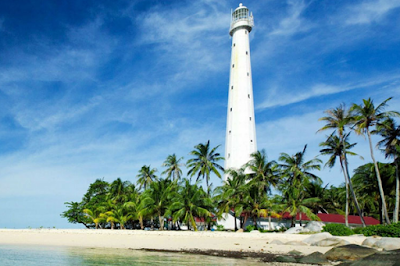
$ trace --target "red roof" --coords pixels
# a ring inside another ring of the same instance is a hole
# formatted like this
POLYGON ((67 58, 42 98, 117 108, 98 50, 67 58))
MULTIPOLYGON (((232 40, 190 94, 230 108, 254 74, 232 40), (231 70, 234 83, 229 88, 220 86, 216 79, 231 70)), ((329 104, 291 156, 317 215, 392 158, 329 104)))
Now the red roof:
MULTIPOLYGON (((317 215, 321 220, 322 222, 333 223, 339 223, 343 224, 345 223, 345 219, 344 215, 336 214, 330 214, 318 213, 317 215)), ((348 215, 348 220, 349 224, 357 224, 361 225, 362 223, 360 217, 355 215, 348 215)), ((376 219, 372 217, 368 217, 364 216, 364 220, 367 226, 368 225, 376 225, 381 223, 376 219)), ((282 219, 291 219, 291 217, 288 213, 284 213, 282 217, 282 219)), ((302 220, 307 221, 311 220, 307 217, 307 215, 303 213, 302 216, 302 220)), ((300 220, 300 216, 298 213, 296 216, 296 220, 300 220)))

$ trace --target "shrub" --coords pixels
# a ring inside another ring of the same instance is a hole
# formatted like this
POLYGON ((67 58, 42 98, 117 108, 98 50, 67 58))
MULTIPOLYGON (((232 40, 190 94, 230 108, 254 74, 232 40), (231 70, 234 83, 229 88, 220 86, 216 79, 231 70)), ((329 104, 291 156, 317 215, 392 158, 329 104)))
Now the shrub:
POLYGON ((389 225, 380 225, 368 226, 364 228, 362 228, 361 233, 365 235, 366 236, 371 236, 376 235, 384 237, 400 237, 400 222, 389 225))
POLYGON ((351 229, 342 224, 328 224, 324 226, 322 230, 324 232, 328 232, 333 235, 338 236, 346 236, 353 235, 354 233, 351 229))
POLYGON ((222 225, 217 225, 216 228, 217 226, 217 231, 224 231, 224 226, 222 225))
POLYGON ((249 232, 253 231, 255 228, 256 227, 252 225, 248 225, 247 227, 246 225, 246 231, 249 232))
POLYGON ((363 228, 361 227, 356 227, 352 229, 355 235, 356 234, 364 234, 362 232, 363 228))

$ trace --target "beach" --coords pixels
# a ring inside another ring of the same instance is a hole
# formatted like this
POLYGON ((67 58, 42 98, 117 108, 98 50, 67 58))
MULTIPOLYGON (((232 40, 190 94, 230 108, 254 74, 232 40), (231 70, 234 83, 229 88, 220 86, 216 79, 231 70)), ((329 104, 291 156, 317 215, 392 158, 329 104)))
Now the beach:
MULTIPOLYGON (((332 247, 325 247, 301 245, 294 243, 290 245, 285 245, 269 244, 274 240, 279 240, 285 243, 291 241, 302 241, 311 235, 286 234, 278 233, 244 233, 205 231, 207 232, 177 231, 152 231, 130 230, 110 230, 78 229, 0 229, 0 245, 31 245, 54 246, 96 248, 111 248, 141 250, 176 251, 189 251, 197 250, 207 252, 214 250, 216 251, 281 254, 286 254, 294 250, 301 252, 304 256, 317 251, 323 253, 327 252, 332 247)), ((359 236, 341 237, 351 243, 360 245, 366 237, 359 236)))

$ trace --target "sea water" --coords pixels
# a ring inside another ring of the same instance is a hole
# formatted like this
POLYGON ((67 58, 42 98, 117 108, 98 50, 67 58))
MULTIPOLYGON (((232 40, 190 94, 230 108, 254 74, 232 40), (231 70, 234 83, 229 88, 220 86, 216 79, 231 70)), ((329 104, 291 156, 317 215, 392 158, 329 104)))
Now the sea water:
POLYGON ((260 262, 248 260, 225 258, 209 256, 162 252, 155 252, 119 249, 83 248, 52 247, 34 246, 20 246, 0 245, 0 266, 48 266, 52 265, 63 266, 90 266, 105 265, 109 266, 126 265, 214 265, 218 266, 239 265, 245 265, 260 266, 266 264, 260 262))

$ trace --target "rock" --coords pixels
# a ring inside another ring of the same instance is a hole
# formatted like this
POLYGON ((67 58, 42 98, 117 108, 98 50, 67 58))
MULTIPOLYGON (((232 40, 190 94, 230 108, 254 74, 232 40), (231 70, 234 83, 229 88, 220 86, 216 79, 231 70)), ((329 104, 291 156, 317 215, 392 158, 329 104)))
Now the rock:
POLYGON ((254 230, 250 231, 250 233, 259 233, 261 232, 257 230, 254 230))
POLYGON ((373 246, 377 241, 381 240, 381 237, 373 236, 374 237, 369 237, 365 239, 362 243, 362 245, 370 247, 374 247, 373 246))
POLYGON ((340 246, 350 244, 349 242, 339 238, 333 237, 324 239, 321 240, 313 243, 310 245, 315 246, 325 247, 340 246))
POLYGON ((396 238, 384 237, 378 241, 375 242, 373 246, 375 248, 381 248, 384 250, 391 250, 400 249, 400 238, 396 238))
POLYGON ((298 260, 299 263, 308 264, 316 264, 321 265, 326 264, 330 265, 330 263, 326 257, 325 256, 325 255, 319 252, 314 252, 298 260))
POLYGON ((363 258, 348 265, 353 266, 400 266, 400 249, 395 250, 377 252, 369 256, 363 258))
POLYGON ((243 233, 245 231, 243 229, 239 229, 235 232, 238 233, 243 233))
POLYGON ((332 236, 331 234, 327 232, 325 232, 321 233, 315 234, 309 237, 304 240, 302 241, 307 244, 311 244, 327 238, 331 238, 332 236))
POLYGON ((277 256, 275 259, 276 262, 294 263, 298 262, 296 260, 296 259, 290 256, 277 256))
POLYGON ((325 253, 325 257, 329 260, 336 261, 352 261, 360 259, 368 256, 373 254, 377 252, 375 249, 353 244, 348 244, 350 245, 341 246, 332 248, 332 249, 325 253))
POLYGON ((282 245, 285 244, 281 241, 276 239, 272 241, 268 244, 282 245))
POLYGON ((309 232, 321 232, 323 227, 325 224, 323 222, 315 221, 310 221, 305 227, 305 229, 309 230, 309 232))
POLYGON ((290 245, 303 246, 307 245, 307 244, 300 241, 288 241, 290 242, 286 242, 285 245, 290 245))
POLYGON ((283 233, 285 234, 297 234, 303 231, 303 228, 301 227, 294 227, 290 228, 283 233))
POLYGON ((288 252, 289 255, 298 256, 302 255, 302 253, 296 250, 291 250, 293 251, 288 252))

